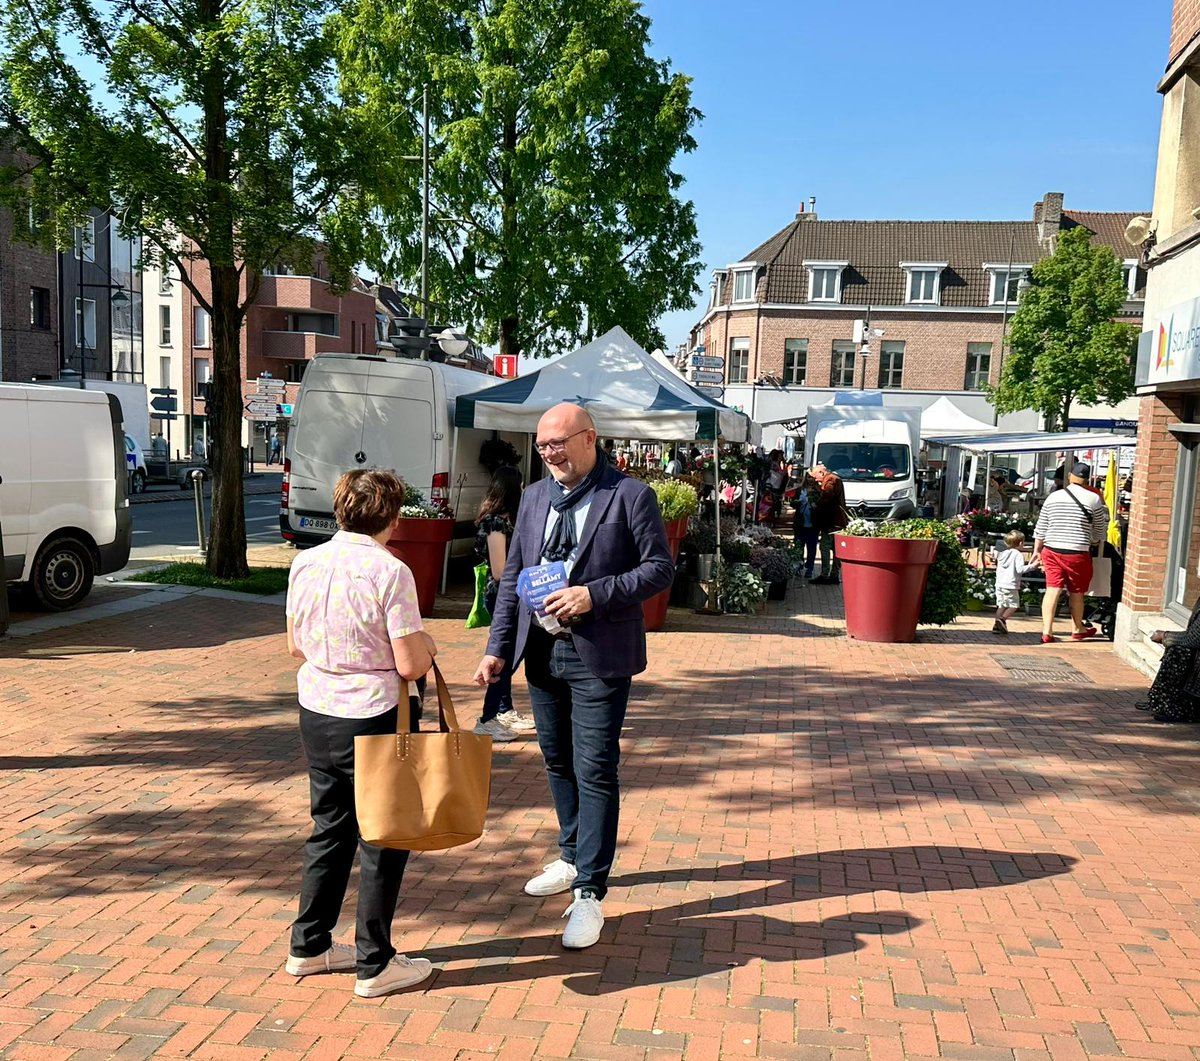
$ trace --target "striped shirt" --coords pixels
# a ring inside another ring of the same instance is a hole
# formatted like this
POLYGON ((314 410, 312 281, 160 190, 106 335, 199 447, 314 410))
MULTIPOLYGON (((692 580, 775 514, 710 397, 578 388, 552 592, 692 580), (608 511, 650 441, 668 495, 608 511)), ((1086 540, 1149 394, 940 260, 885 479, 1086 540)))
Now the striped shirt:
POLYGON ((1044 501, 1033 536, 1052 551, 1069 552, 1088 552, 1092 546, 1104 540, 1109 519, 1109 513, 1101 498, 1095 493, 1081 486, 1071 485, 1052 493, 1044 501))

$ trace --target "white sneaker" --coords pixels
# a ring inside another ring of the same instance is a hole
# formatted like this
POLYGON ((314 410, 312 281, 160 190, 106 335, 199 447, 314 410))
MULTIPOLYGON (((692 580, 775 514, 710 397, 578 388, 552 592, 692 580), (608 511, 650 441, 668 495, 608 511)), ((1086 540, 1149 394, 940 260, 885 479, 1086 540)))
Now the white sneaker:
POLYGON ((517 733, 536 732, 536 724, 532 719, 520 714, 514 709, 499 714, 496 718, 511 730, 517 733))
POLYGON ((548 896, 569 891, 578 874, 577 867, 560 859, 544 866, 542 873, 528 881, 524 887, 525 893, 534 896, 548 896))
POLYGON ((486 735, 491 737, 494 742, 506 742, 516 740, 518 735, 497 718, 486 722, 478 722, 474 727, 473 732, 478 735, 486 735))
POLYGON ((574 889, 575 900, 567 909, 563 916, 569 919, 562 936, 562 943, 564 947, 572 949, 582 949, 592 946, 598 941, 604 922, 601 901, 591 894, 583 895, 581 889, 574 889))
POLYGON ((433 968, 429 960, 422 958, 411 959, 398 953, 381 972, 374 977, 356 980, 354 992, 358 997, 371 998, 386 995, 420 983, 431 975, 433 968))
POLYGON ((335 942, 327 951, 320 955, 309 957, 289 956, 285 965, 285 971, 291 975, 297 977, 323 973, 353 971, 356 967, 356 951, 354 946, 335 942))

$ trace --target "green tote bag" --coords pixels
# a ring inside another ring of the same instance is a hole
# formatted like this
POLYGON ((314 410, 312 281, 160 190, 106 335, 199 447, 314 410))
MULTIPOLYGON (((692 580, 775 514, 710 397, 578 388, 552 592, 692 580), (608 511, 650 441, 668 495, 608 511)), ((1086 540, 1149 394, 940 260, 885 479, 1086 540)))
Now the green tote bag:
POLYGON ((481 563, 474 567, 475 589, 473 604, 466 621, 466 629, 472 629, 490 626, 492 617, 486 606, 486 590, 489 574, 489 564, 481 563))

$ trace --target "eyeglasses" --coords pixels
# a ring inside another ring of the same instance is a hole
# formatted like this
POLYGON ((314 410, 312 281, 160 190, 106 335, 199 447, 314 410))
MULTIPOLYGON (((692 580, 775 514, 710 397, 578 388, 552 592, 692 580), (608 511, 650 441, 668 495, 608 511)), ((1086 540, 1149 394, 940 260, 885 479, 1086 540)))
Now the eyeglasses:
POLYGON ((553 452, 558 453, 564 450, 568 441, 572 438, 591 430, 590 428, 581 430, 562 438, 548 440, 544 442, 536 441, 533 444, 535 450, 540 454, 553 452))

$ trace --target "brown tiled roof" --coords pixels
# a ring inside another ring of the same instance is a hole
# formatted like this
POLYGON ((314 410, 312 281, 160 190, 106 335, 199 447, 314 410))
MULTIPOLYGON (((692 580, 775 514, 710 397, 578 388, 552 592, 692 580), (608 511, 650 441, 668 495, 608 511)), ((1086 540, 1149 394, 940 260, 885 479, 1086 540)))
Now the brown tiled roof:
MULTIPOLYGON (((949 262, 942 274, 941 306, 970 307, 991 305, 990 276, 983 264, 1032 263, 1049 253, 1037 240, 1037 225, 1031 221, 823 221, 804 214, 742 258, 759 264, 757 295, 758 301, 794 304, 808 301, 808 272, 804 261, 849 261, 849 267, 843 272, 842 303, 852 305, 898 305, 906 302, 906 275, 899 262, 949 262)), ((1131 256, 1122 234, 1133 214, 1063 210, 1062 229, 1083 225, 1122 259, 1131 256)), ((733 274, 727 271, 724 282, 727 297, 732 292, 733 274)))

